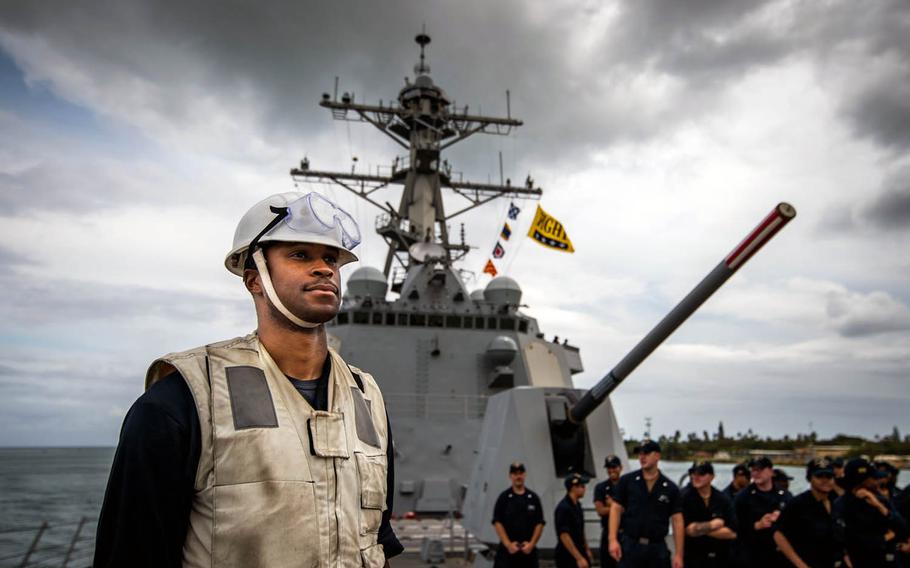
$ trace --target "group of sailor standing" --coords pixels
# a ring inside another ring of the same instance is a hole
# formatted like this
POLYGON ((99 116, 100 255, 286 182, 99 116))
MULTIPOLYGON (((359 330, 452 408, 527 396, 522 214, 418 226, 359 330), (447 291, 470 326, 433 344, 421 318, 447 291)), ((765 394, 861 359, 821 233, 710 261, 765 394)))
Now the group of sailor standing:
MULTIPOLYGON (((603 530, 597 559, 604 568, 756 568, 811 567, 893 568, 910 567, 910 489, 902 491, 897 485, 898 470, 888 463, 857 458, 849 461, 814 458, 805 465, 809 489, 794 497, 788 490, 790 477, 765 456, 733 467, 733 481, 722 491, 713 486, 714 466, 708 461, 695 462, 688 471, 690 482, 682 490, 662 473, 659 467, 661 449, 657 442, 646 440, 635 448, 641 469, 622 475, 621 459, 610 454, 605 460, 608 478, 595 485, 593 500, 603 530), (673 548, 666 545, 672 527, 673 548)), ((512 486, 501 494, 495 506, 493 522, 501 541, 494 564, 497 568, 537 568, 536 542, 540 539, 545 523, 538 496, 525 485, 525 466, 516 462, 509 467, 512 486)), ((585 537, 582 501, 589 478, 573 473, 565 479, 566 495, 553 512, 558 539, 554 558, 558 568, 588 568, 596 561, 585 537)))

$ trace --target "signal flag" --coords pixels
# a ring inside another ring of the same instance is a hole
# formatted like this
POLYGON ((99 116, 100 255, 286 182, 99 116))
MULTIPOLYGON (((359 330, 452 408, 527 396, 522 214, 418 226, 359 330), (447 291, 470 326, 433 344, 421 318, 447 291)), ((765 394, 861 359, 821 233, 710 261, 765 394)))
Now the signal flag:
POLYGON ((548 214, 538 204, 536 213, 527 236, 547 247, 564 252, 574 253, 574 248, 563 225, 553 217, 548 214))

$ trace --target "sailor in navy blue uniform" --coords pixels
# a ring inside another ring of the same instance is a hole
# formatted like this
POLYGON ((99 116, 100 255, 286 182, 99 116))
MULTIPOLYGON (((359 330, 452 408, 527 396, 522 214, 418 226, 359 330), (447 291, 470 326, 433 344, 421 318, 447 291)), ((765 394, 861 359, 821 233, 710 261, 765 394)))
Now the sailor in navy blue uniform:
POLYGON ((794 478, 790 476, 783 469, 775 468, 773 471, 772 482, 775 489, 781 490, 785 491, 788 499, 793 499, 793 494, 789 491, 790 483, 794 478))
POLYGON ((735 522, 732 501, 722 492, 713 487, 714 469, 710 462, 702 461, 693 464, 689 471, 691 483, 682 493, 682 508, 686 533, 684 559, 686 568, 715 568, 728 567, 732 559, 732 543, 736 539, 735 522))
POLYGON ((566 490, 566 496, 558 503, 554 513, 554 521, 557 537, 557 545, 553 555, 557 568, 589 568, 592 562, 592 554, 585 535, 583 510, 580 501, 584 496, 589 479, 581 474, 573 473, 566 477, 564 483, 566 490))
POLYGON ((842 535, 848 556, 853 568, 892 567, 899 566, 894 549, 896 544, 906 538, 908 530, 907 523, 885 498, 877 493, 878 472, 867 460, 860 458, 849 460, 845 466, 844 485, 847 492, 835 502, 834 513, 838 533, 842 535))
POLYGON ((604 466, 609 474, 607 479, 595 485, 593 498, 596 511, 600 518, 602 531, 599 552, 600 564, 602 568, 615 568, 618 564, 609 554, 608 548, 609 538, 609 518, 614 488, 620 477, 622 469, 621 460, 613 454, 606 456, 604 466))
POLYGON ((845 492, 844 483, 845 460, 841 457, 836 457, 831 460, 832 467, 834 472, 834 478, 835 484, 834 489, 834 493, 838 497, 842 496, 845 492))
POLYGON ((761 457, 750 461, 752 483, 739 493, 734 500, 734 508, 736 513, 738 541, 737 546, 738 566, 745 568, 773 568, 786 565, 785 559, 779 552, 773 538, 777 520, 788 503, 787 492, 773 488, 773 463, 768 457, 761 457))
POLYGON ((545 522, 539 497, 525 485, 526 468, 521 462, 515 462, 510 465, 509 472, 511 487, 501 493, 495 504, 492 522, 501 543, 496 552, 493 565, 497 568, 536 568, 538 564, 538 555, 536 545, 541 536, 545 522))
POLYGON ((775 527, 774 540, 782 554, 795 566, 802 568, 807 567, 832 568, 843 560, 843 548, 836 536, 834 519, 832 515, 832 500, 834 485, 834 473, 830 460, 821 458, 808 461, 806 477, 810 484, 810 489, 794 497, 782 513, 775 527))
POLYGON ((676 550, 672 558, 672 568, 683 568, 684 528, 679 488, 659 470, 660 445, 651 440, 647 440, 633 450, 638 454, 641 469, 622 476, 614 491, 609 528, 609 551, 612 557, 619 562, 620 568, 668 568, 671 564, 670 554, 665 541, 669 526, 672 522, 676 550), (623 531, 620 540, 620 527, 623 531))
POLYGON ((735 464, 732 471, 733 477, 730 483, 723 491, 724 494, 732 501, 733 501, 737 493, 746 487, 750 482, 750 471, 746 463, 735 464))

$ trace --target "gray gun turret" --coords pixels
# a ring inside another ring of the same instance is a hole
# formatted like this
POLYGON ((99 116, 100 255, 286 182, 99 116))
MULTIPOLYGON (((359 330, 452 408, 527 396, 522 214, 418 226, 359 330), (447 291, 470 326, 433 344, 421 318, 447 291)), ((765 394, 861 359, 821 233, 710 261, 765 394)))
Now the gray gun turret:
MULTIPOLYGON (((782 202, 675 307, 602 379, 590 390, 559 388, 521 387, 490 397, 481 433, 479 453, 465 500, 464 510, 465 526, 483 542, 496 543, 497 537, 490 522, 496 497, 505 486, 509 462, 523 461, 528 471, 528 485, 538 492, 546 512, 551 512, 564 493, 562 478, 572 471, 598 477, 607 474, 601 465, 604 456, 611 453, 619 456, 627 469, 628 461, 610 405, 602 405, 613 390, 751 257, 796 215, 795 208, 782 202)), ((556 545, 555 534, 546 530, 538 546, 551 550, 556 545)), ((599 539, 599 523, 587 523, 589 542, 599 539)))

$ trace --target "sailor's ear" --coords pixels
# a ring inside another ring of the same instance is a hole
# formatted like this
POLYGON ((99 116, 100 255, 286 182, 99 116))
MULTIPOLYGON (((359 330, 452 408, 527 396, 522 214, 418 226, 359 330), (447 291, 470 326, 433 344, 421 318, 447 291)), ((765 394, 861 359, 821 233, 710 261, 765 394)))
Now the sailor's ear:
POLYGON ((245 269, 243 275, 243 282, 245 287, 251 294, 258 295, 263 293, 260 276, 258 270, 252 269, 245 269))

